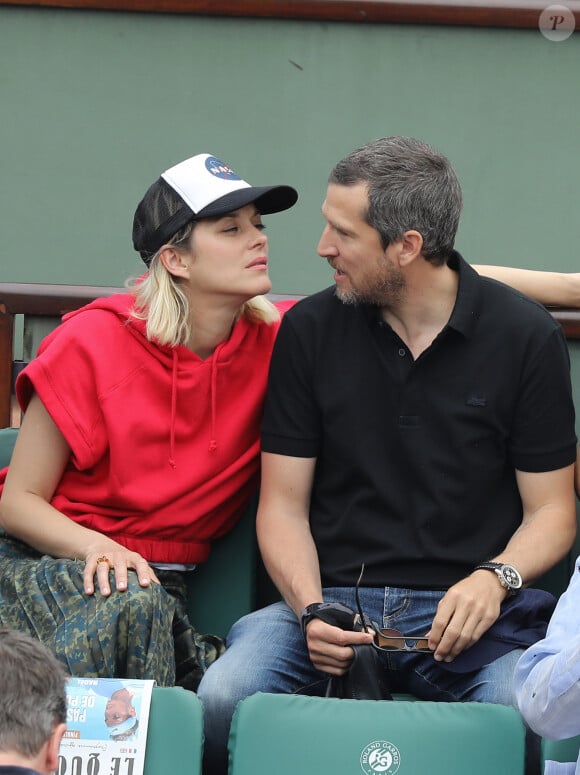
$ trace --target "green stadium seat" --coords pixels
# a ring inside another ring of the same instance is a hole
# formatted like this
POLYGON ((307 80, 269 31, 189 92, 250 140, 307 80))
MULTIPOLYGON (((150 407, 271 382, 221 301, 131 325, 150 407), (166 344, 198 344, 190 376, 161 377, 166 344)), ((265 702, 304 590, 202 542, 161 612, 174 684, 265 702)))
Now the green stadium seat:
POLYGON ((203 714, 201 702, 195 694, 179 687, 153 687, 145 756, 144 775, 199 775, 201 771, 203 744, 203 714))
POLYGON ((235 527, 228 534, 214 542, 209 559, 188 576, 189 594, 189 614, 191 622, 199 632, 216 634, 226 636, 232 624, 238 619, 256 607, 255 601, 257 580, 258 554, 255 530, 255 521, 257 502, 255 498, 235 527))
POLYGON ((558 762, 576 762, 580 751, 580 736, 576 736, 572 738, 561 740, 551 740, 543 738, 541 744, 542 773, 544 770, 544 766, 546 761, 550 760, 558 762))
POLYGON ((318 775, 325 772, 334 775, 352 775, 363 772, 367 775, 478 775, 522 775, 525 765, 525 729, 515 708, 484 703, 386 702, 331 699, 296 695, 256 694, 239 703, 234 716, 229 741, 230 775, 318 775))
POLYGON ((0 470, 9 464, 15 442, 17 437, 18 429, 14 428, 2 428, 0 431, 0 470))

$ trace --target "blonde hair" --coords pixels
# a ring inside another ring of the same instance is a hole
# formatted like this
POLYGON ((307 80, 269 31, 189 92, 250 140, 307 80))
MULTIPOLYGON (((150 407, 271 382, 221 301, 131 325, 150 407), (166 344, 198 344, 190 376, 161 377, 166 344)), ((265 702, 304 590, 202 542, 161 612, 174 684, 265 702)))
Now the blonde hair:
MULTIPOLYGON (((181 280, 166 270, 159 257, 160 251, 152 259, 146 275, 131 282, 129 287, 135 298, 135 304, 131 316, 146 321, 146 337, 166 346, 174 346, 186 343, 191 336, 190 315, 190 304, 181 287, 181 280)), ((244 303, 237 312, 236 319, 243 317, 252 322, 270 324, 278 321, 281 317, 278 309, 264 296, 255 296, 244 303)), ((189 224, 187 237, 180 236, 183 230, 169 243, 176 247, 188 239, 192 232, 194 224, 189 224)))

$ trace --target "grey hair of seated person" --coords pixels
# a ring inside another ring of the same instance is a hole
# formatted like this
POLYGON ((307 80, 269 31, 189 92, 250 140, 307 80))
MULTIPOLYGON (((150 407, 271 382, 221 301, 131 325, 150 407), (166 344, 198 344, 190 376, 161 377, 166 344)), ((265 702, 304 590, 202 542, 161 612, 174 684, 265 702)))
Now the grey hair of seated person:
POLYGON ((37 755, 57 725, 66 722, 66 683, 67 677, 64 667, 44 645, 26 634, 6 628, 0 628, 0 752, 15 752, 24 757, 33 757, 37 755))
POLYGON ((462 195, 459 181, 448 159, 428 144, 414 138, 393 136, 375 140, 352 152, 335 165, 329 177, 329 183, 347 186, 365 182, 368 186, 368 207, 364 217, 367 223, 379 233, 383 248, 400 239, 407 230, 417 230, 423 237, 422 256, 435 265, 443 265, 453 248, 462 208, 462 195))

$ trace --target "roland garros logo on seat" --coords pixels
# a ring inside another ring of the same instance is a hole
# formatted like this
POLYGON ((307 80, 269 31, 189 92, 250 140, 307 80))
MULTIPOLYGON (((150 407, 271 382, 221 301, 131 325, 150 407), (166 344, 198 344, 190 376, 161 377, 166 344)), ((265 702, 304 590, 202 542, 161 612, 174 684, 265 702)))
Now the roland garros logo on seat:
POLYGON ((374 741, 366 746, 361 754, 360 760, 361 768, 366 775, 394 775, 400 767, 400 753, 396 746, 387 741, 374 741))

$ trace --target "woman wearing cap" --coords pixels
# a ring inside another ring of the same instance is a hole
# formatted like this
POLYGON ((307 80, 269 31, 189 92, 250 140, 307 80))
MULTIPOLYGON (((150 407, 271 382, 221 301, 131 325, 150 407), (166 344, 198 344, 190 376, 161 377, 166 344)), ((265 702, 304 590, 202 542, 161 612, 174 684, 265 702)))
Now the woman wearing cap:
POLYGON ((232 528, 257 486, 260 418, 270 353, 279 323, 279 311, 262 296, 272 288, 268 275, 268 247, 260 216, 291 208, 298 196, 290 186, 253 188, 212 155, 202 153, 167 170, 147 191, 134 216, 133 242, 149 269, 128 293, 100 299, 64 317, 63 323, 44 340, 34 361, 21 373, 16 393, 25 414, 0 501, 0 522, 7 534, 0 539, 0 623, 38 636, 75 675, 150 678, 165 686, 176 682, 195 689, 203 671, 224 647, 219 637, 197 635, 186 618, 184 572, 207 559, 212 541, 232 528))

